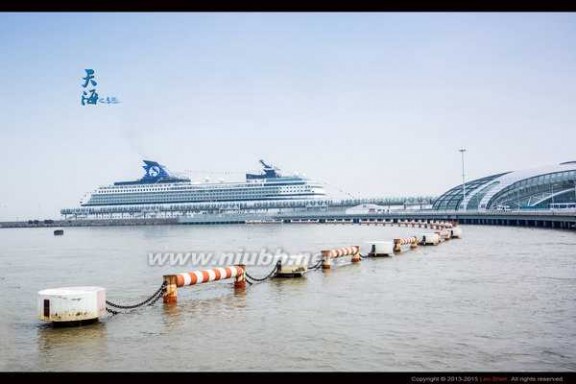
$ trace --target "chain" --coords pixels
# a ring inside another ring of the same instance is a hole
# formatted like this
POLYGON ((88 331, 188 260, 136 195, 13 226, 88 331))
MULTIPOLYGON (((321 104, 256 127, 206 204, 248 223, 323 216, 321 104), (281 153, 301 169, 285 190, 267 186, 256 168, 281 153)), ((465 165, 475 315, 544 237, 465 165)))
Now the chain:
POLYGON ((321 259, 317 261, 316 264, 310 264, 308 265, 308 269, 313 269, 322 261, 321 259))
POLYGON ((319 260, 315 265, 311 266, 309 266, 309 270, 316 270, 320 268, 322 264, 323 260, 319 260))
POLYGON ((256 278, 245 272, 246 277, 256 282, 261 282, 266 280, 273 276, 273 274, 277 271, 278 267, 278 265, 276 265, 270 273, 266 276, 262 278, 256 278))
POLYGON ((113 310, 107 307, 106 306, 106 311, 112 314, 112 315, 116 315, 120 313, 120 312, 113 310))
POLYGON ((159 293, 155 299, 148 304, 150 306, 154 304, 161 298, 164 296, 164 293, 166 289, 166 285, 163 285, 162 288, 163 288, 160 293, 159 293))
MULTIPOLYGON (((134 309, 146 305, 146 304, 151 305, 157 302, 163 295, 164 290, 165 290, 168 283, 164 282, 151 296, 144 300, 136 304, 132 305, 122 305, 113 303, 107 300, 106 303, 109 306, 118 309, 134 309)), ((113 314, 117 314, 118 312, 111 309, 107 308, 107 311, 113 314)))

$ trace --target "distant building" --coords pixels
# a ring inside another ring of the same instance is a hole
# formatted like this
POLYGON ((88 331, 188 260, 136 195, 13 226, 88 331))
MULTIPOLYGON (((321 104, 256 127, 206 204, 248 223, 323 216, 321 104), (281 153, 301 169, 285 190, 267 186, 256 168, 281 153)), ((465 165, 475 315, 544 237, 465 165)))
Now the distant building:
POLYGON ((386 213, 390 211, 390 207, 383 206, 374 204, 362 204, 346 209, 345 212, 347 214, 361 214, 382 213, 386 213))
POLYGON ((474 211, 495 210, 542 209, 576 209, 576 161, 570 161, 556 165, 518 171, 506 172, 485 177, 465 183, 465 199, 463 199, 463 185, 452 188, 436 199, 433 205, 434 210, 470 210, 474 211))

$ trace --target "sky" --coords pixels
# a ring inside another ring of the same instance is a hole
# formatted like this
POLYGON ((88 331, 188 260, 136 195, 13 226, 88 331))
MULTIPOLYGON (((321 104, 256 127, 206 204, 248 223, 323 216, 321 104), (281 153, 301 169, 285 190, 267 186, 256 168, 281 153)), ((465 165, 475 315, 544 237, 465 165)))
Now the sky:
POLYGON ((82 197, 99 186, 142 177, 142 159, 156 160, 175 172, 186 172, 194 179, 243 180, 243 172, 259 170, 258 159, 264 159, 288 173, 297 172, 325 184, 335 195, 366 197, 437 195, 462 182, 461 148, 465 148, 465 172, 467 181, 495 173, 576 160, 574 145, 576 141, 576 14, 570 13, 35 13, 0 13, 0 161, 4 164, 0 187, 0 220, 59 218, 59 209, 77 207, 82 197), (86 68, 94 69, 99 97, 117 97, 119 104, 80 105, 86 68))

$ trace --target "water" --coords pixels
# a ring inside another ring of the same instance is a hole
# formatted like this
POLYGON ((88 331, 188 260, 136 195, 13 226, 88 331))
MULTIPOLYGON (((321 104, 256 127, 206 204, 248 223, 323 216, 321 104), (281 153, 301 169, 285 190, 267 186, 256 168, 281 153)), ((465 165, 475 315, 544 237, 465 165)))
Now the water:
MULTIPOLYGON (((450 371, 576 371, 576 273, 574 232, 510 227, 463 226, 464 238, 432 247, 423 247, 392 258, 364 259, 360 265, 342 265, 328 272, 312 271, 303 279, 271 280, 248 288, 245 293, 235 293, 230 280, 179 289, 178 305, 165 308, 161 303, 129 313, 105 318, 100 323, 80 328, 55 329, 37 320, 36 305, 37 291, 46 288, 77 285, 96 285, 106 287, 108 300, 133 303, 152 293, 161 284, 163 273, 192 271, 193 267, 148 266, 148 252, 227 251, 273 249, 280 247, 289 252, 315 252, 325 248, 363 244, 369 240, 388 240, 398 236, 420 234, 421 229, 349 225, 309 225, 164 226, 88 228, 66 228, 64 236, 54 237, 51 229, 0 229, 0 344, 0 371, 450 371)), ((263 276, 271 267, 248 267, 253 275, 263 276)))

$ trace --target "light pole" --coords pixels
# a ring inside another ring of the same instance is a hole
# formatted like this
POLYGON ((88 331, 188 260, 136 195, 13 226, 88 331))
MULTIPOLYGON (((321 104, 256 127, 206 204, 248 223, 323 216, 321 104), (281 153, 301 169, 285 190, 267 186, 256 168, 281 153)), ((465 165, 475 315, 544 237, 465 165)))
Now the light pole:
POLYGON ((466 149, 462 148, 458 150, 461 152, 462 158, 462 210, 466 210, 465 209, 464 203, 466 194, 465 177, 464 158, 464 154, 466 151, 466 149))

